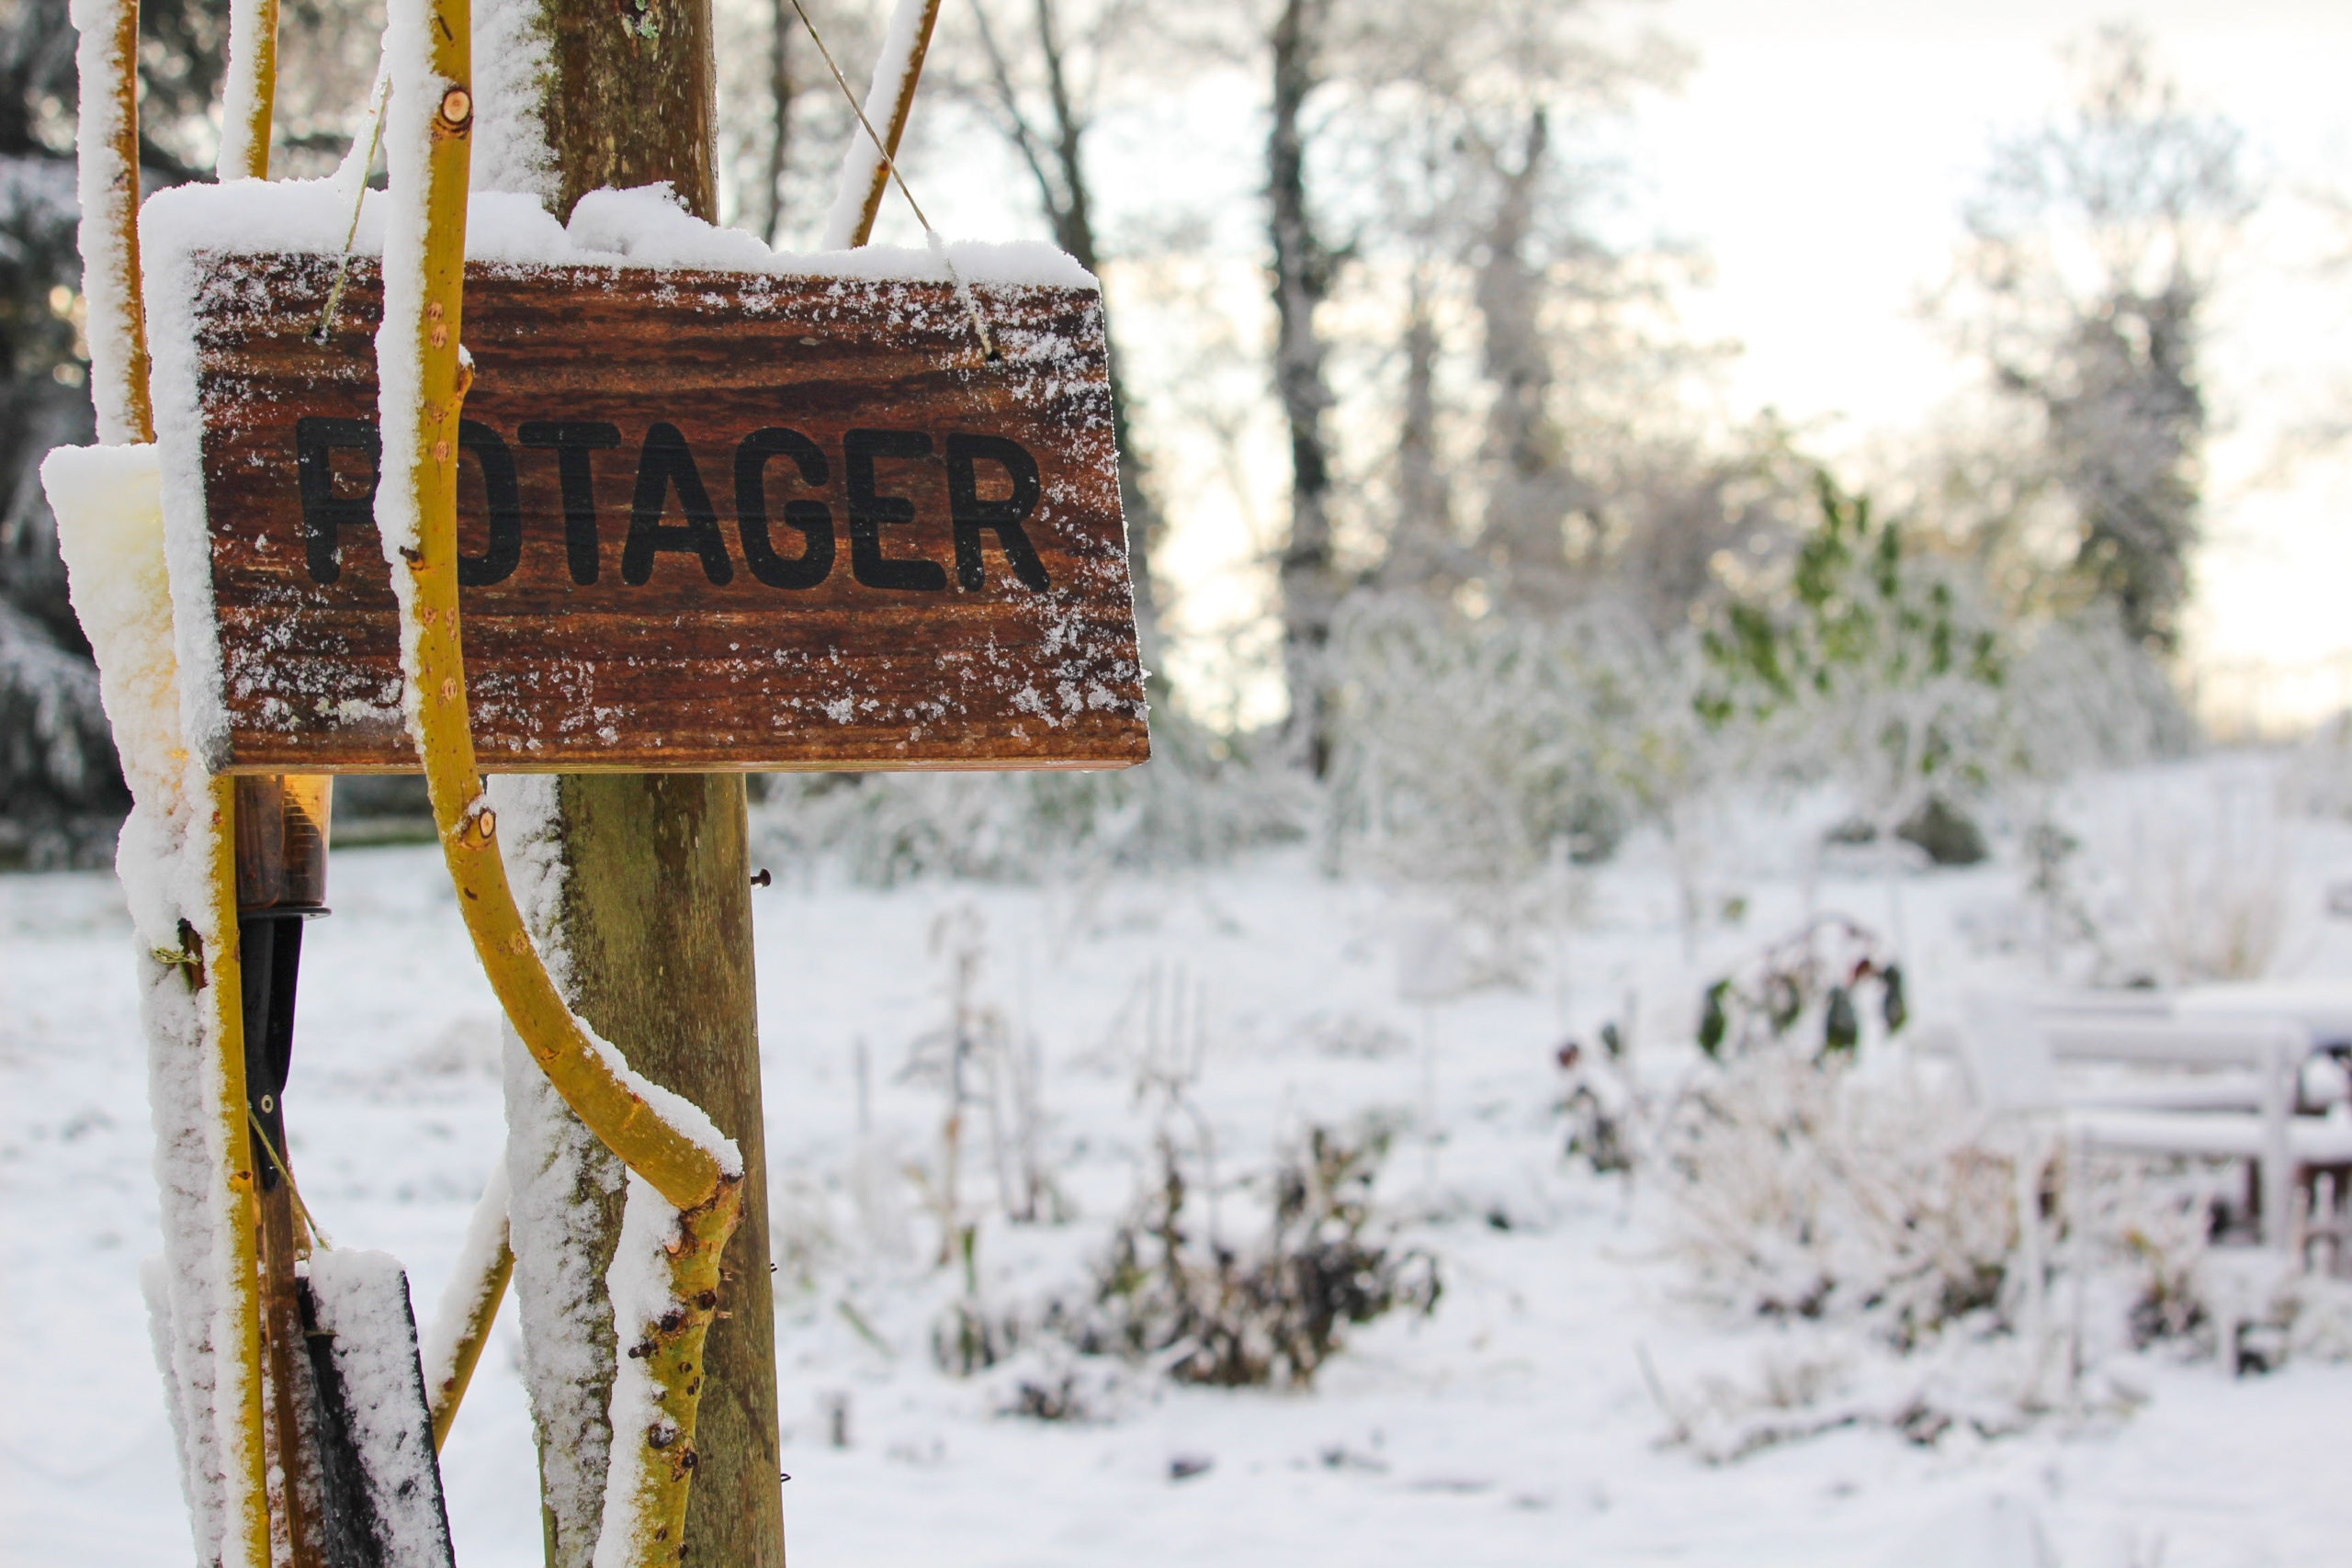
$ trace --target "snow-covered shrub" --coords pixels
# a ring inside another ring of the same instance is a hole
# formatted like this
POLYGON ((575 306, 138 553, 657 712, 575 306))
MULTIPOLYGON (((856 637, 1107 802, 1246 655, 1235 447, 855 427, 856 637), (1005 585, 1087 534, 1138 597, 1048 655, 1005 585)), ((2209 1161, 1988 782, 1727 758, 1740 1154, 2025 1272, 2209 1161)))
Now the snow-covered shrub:
POLYGON ((2053 780, 2090 768, 2122 767, 2188 753, 2199 740, 2196 723, 2163 669, 2145 649, 2128 638, 2111 608, 2097 604, 2068 614, 2021 621, 2009 633, 2009 720, 2019 762, 2032 776, 2053 780))
POLYGON ((944 1103, 938 1164, 922 1176, 922 1184, 936 1213, 941 1231, 940 1264, 951 1261, 959 1245, 969 1249, 976 1209, 963 1195, 965 1145, 974 1137, 967 1119, 978 1111, 985 1127, 989 1168, 998 1204, 1008 1220, 1020 1224, 1062 1216, 1064 1203, 1043 1158, 1042 1066, 1036 1039, 1014 1028, 1002 1010, 984 999, 978 984, 989 954, 986 920, 976 905, 963 904, 942 913, 933 922, 930 941, 932 955, 946 962, 949 1008, 943 1021, 911 1042, 900 1080, 924 1082, 943 1092, 944 1103))
POLYGON ((1399 1247, 1375 1217, 1371 1192, 1388 1139, 1378 1127, 1351 1136, 1317 1125, 1272 1172, 1269 1229, 1257 1247, 1239 1253, 1193 1233, 1186 1212, 1190 1192, 1171 1142, 1161 1140, 1159 1178, 1117 1232, 1091 1302, 1049 1312, 1046 1324, 1081 1351, 1148 1360, 1178 1381, 1223 1386, 1306 1385, 1342 1344, 1346 1331, 1399 1308, 1432 1311, 1442 1287, 1435 1260, 1425 1253, 1399 1247))
POLYGON ((2130 1260, 2135 1287, 2126 1313, 2128 1337, 2136 1349, 2162 1342, 2186 1343, 2208 1353, 2212 1349, 2213 1314, 2208 1302, 2203 1274, 2211 1226, 2206 1204, 2194 1201, 2149 1201, 2144 1194, 2118 1225, 2118 1239, 2130 1260))
POLYGON ((1559 1046, 1555 1057, 1563 1074, 1563 1091, 1555 1108, 1567 1126, 1562 1153, 1568 1158, 1583 1160, 1597 1175, 1630 1171, 1637 1165, 1638 1122, 1643 1109, 1642 1098, 1633 1079, 1624 1072, 1620 1037, 1613 1022, 1601 1030, 1602 1053, 1597 1056, 1573 1040, 1559 1046))
POLYGON ((2032 898, 2041 906, 2041 936, 2055 969, 2061 943, 2080 943, 2074 966, 2095 984, 2177 984, 2256 977, 2266 973, 2286 941, 2295 897, 2308 889, 2295 874, 2293 821, 2281 815, 2277 772, 2269 759, 2231 756, 2097 781, 2093 792, 2030 838, 2032 898))
POLYGON ((859 880, 887 886, 932 874, 1020 882, 1103 868, 1211 863, 1249 847, 1300 838, 1313 816, 1309 786, 1292 771, 1258 760, 1248 744, 1226 741, 1164 708, 1152 716, 1153 759, 1139 767, 1102 773, 904 773, 777 775, 752 813, 755 848, 782 860, 833 857, 859 880))
POLYGON ((0 598, 0 858, 18 858, 35 867, 94 863, 102 860, 129 802, 99 698, 97 671, 89 661, 57 646, 39 625, 0 598))
POLYGON ((1831 777, 1848 790, 1874 838, 1893 848, 1896 829, 1934 796, 1951 805, 1978 795, 2021 765, 2007 694, 2011 677, 2007 628, 1979 585, 1956 564, 1913 546, 1896 521, 1873 522, 1870 498, 1846 496, 1825 473, 1817 477, 1821 519, 1800 546, 1787 584, 1732 601, 1703 639, 1713 678, 1701 699, 1702 711, 1718 727, 1743 727, 1775 770, 1798 778, 1831 777))
POLYGON ((1628 827, 1629 805, 1621 778, 1649 699, 1653 652, 1631 618, 1591 613, 1545 620, 1497 614, 1471 619, 1419 596, 1357 596, 1342 614, 1330 655, 1340 695, 1332 762, 1329 839, 1339 861, 1422 879, 1487 886, 1515 884, 1543 867, 1561 842, 1582 859, 1605 855, 1628 827))
POLYGON ((2352 819, 2352 711, 2346 711, 2319 723, 2290 750, 2279 790, 2281 808, 2304 816, 2352 819))
POLYGON ((1702 911, 1700 880, 1709 811, 1737 764, 1736 749, 1697 706, 1704 669, 1695 633, 1657 634, 1626 607, 1603 602, 1549 615, 1493 613, 1471 618, 1420 596, 1357 596, 1342 613, 1331 654, 1340 687, 1324 837, 1333 864, 1453 886, 1463 892, 1463 917, 1482 931, 1488 974, 1506 977, 1521 970, 1532 903, 1557 902, 1542 880, 1568 877, 1570 864, 1605 859, 1629 830, 1656 829, 1668 852, 1686 948, 1694 943, 1702 911))
POLYGON ((1916 1346, 1965 1317, 2005 1323, 2020 1240, 2013 1155, 1973 1135, 1973 1122, 1956 1089, 1940 1089, 1905 1076, 1864 1075, 1842 1056, 1773 1042, 1726 1062, 1678 1104, 1660 1135, 1673 1245, 1700 1296, 1736 1314, 1778 1318, 1852 1320, 1897 1347, 1916 1346))
POLYGON ((2256 978, 2266 973, 2285 932, 2289 881, 2284 836, 2266 800, 2260 809, 2233 809, 2230 803, 2218 800, 2210 815, 2163 819, 2151 826, 2138 870, 2142 889, 2137 900, 2173 984, 2256 978))
POLYGON ((1799 1038, 1817 1039, 1826 1053, 1852 1053, 1860 1043, 1862 1004, 1870 1001, 1888 1034, 1899 1033, 1909 1017, 1904 973, 1873 932, 1842 915, 1819 915, 1790 937, 1772 943, 1732 973, 1710 984, 1703 996, 1696 1042, 1710 1059, 1799 1038))

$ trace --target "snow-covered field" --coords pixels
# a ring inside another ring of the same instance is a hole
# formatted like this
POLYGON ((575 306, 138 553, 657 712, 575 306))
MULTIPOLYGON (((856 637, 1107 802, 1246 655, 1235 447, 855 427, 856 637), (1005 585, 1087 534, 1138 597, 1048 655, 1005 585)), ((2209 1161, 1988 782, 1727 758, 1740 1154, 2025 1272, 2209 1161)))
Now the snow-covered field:
MULTIPOLYGON (((1672 1438, 1679 1410, 1715 1376, 1751 1382, 1822 1338, 1726 1318, 1686 1292, 1656 1189, 1564 1160, 1557 1045, 1616 1020, 1645 1078, 1689 1070, 1690 1026, 1702 984, 1817 908, 1885 925, 1888 893, 1862 869, 1807 877, 1789 823, 1717 835, 1697 960, 1686 958, 1663 850, 1637 840, 1610 864, 1528 893, 1514 920, 1519 977, 1429 1006, 1399 999, 1400 953, 1448 919, 1480 958, 1500 899, 1321 876, 1302 851, 1207 872, 1015 888, 928 883, 881 893, 785 867, 755 898, 779 1293, 787 1531, 797 1563, 1696 1563, 2216 1566, 2352 1563, 2352 1366, 2307 1356, 2260 1378, 2169 1351, 2129 1352, 2111 1324, 2089 1332, 2104 1384, 2142 1397, 1988 1439, 1958 1424, 1929 1444, 1865 1423, 1712 1465, 1672 1438), (1438 1258, 1445 1291, 1432 1316, 1397 1313, 1357 1333, 1308 1393, 1177 1389, 1136 1371, 1102 1379, 1092 1420, 1047 1424, 999 1413, 1025 1361, 959 1380, 934 1367, 931 1327, 961 1286, 907 1166, 937 1167, 943 1093, 909 1058, 948 1019, 954 960, 942 936, 981 955, 970 997, 1042 1054, 1043 1162, 1073 1216, 1058 1225, 1004 1223, 983 1118, 969 1119, 964 1181, 984 1302, 1004 1309, 1077 1292, 1149 1168, 1162 1101, 1136 1088, 1142 1068, 1199 1056, 1189 1096, 1212 1129, 1223 1226, 1244 1243, 1256 1224, 1249 1183, 1302 1128, 1381 1115, 1399 1130, 1378 1190, 1403 1242, 1438 1258)), ((0 1561, 96 1568, 186 1561, 187 1538, 135 1274, 158 1240, 127 919, 110 875, 0 878, 0 1561)), ((310 927, 289 1124, 305 1195, 334 1242, 398 1253, 424 1304, 438 1292, 501 1136, 495 1015, 432 851, 339 852, 327 920, 310 927)), ((2261 814, 2252 837, 2229 824, 2233 789, 2268 790, 2267 773, 2202 770, 2110 781, 2074 800, 2088 899, 2213 908, 2252 886, 2275 903, 2274 973, 2352 976, 2352 929, 2323 919, 2321 889, 2352 869, 2352 832, 2261 814)), ((534 1463, 510 1310, 443 1457, 460 1562, 474 1568, 539 1561, 534 1463)), ((2012 841, 1991 865, 1909 876, 1901 890, 1917 1013, 1930 1017, 1974 977, 2038 978, 2039 959, 2005 941, 2034 931, 2012 841)), ((1855 1377, 1891 1375, 1858 1346, 1855 1377)))

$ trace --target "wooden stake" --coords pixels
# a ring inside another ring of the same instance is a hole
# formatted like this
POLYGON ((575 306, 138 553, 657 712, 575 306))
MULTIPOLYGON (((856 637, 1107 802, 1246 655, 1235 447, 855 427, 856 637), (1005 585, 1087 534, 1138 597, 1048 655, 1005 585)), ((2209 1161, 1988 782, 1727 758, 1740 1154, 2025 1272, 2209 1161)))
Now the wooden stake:
MULTIPOLYGON (((684 1529, 690 1562, 735 1568, 783 1568, 785 1560, 763 1111, 759 1068, 744 784, 739 775, 563 775, 556 807, 569 869, 561 920, 581 1014, 628 1053, 633 1067, 699 1104, 742 1154, 742 1215, 718 1281, 720 1312, 704 1342, 705 1385, 697 1446, 700 1454, 684 1529)), ((631 37, 614 26, 610 0, 544 0, 555 46, 544 118, 560 182, 560 218, 588 190, 669 180, 690 211, 715 220, 716 112, 709 0, 654 0, 658 37, 631 37)))

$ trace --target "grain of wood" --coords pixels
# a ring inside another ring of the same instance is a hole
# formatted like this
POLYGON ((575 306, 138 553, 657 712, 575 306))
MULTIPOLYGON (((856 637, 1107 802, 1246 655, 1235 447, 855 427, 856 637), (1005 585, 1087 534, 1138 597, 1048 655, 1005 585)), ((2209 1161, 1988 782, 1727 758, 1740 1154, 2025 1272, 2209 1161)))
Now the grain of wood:
MULTIPOLYGON (((950 285, 617 268, 471 265, 467 276, 466 338, 478 367, 461 440, 461 542, 487 581, 463 591, 468 684, 482 765, 527 771, 1122 767, 1148 755, 1098 296, 1050 286, 980 289, 1008 362, 985 365, 950 285), (1021 499, 1020 452, 1036 463, 1036 502, 1012 529, 954 523, 953 480, 967 476, 967 516, 1021 499), (1042 592, 1018 558, 1014 533, 1033 547, 1042 592)), ((261 255, 213 257, 199 308, 206 484, 233 771, 404 771, 416 765, 399 716, 396 615, 367 516, 379 283, 372 264, 355 263, 333 339, 308 341, 333 270, 331 257, 261 255), (316 484, 307 534, 300 465, 308 429, 316 484)))

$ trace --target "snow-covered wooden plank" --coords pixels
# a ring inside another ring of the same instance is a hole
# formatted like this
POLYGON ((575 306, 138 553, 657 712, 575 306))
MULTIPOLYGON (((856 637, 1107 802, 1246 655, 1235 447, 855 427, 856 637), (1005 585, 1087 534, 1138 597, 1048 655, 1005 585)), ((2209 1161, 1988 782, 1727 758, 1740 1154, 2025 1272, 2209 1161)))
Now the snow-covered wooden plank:
MULTIPOLYGON (((462 334, 478 371, 458 433, 464 631, 477 747, 491 769, 631 770, 1122 767, 1148 755, 1098 299, 1092 288, 1035 282, 976 286, 1002 360, 984 362, 967 306, 950 282, 479 262, 469 265, 462 334)), ((198 257, 194 309, 204 495, 230 771, 388 771, 415 765, 401 719, 394 602, 370 520, 379 286, 373 260, 356 258, 328 341, 312 341, 335 261, 313 253, 198 257)))

